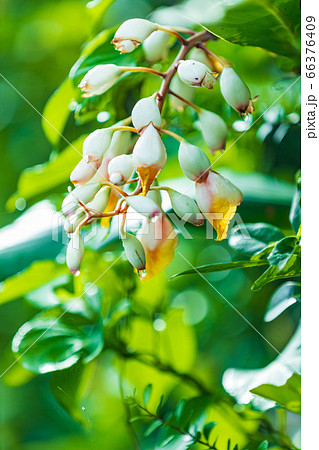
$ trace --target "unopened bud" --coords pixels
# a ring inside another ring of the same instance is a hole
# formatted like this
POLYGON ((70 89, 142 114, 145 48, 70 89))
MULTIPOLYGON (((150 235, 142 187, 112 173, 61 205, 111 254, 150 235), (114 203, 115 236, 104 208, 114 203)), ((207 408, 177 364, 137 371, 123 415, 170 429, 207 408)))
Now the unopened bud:
POLYGON ((104 212, 109 200, 110 196, 111 188, 107 186, 105 186, 100 189, 91 202, 87 203, 86 207, 91 210, 93 210, 102 213, 104 212))
POLYGON ((185 175, 186 176, 193 181, 197 181, 206 175, 209 168, 210 168, 211 164, 208 158, 204 152, 199 148, 187 142, 182 141, 179 148, 178 157, 179 163, 182 170, 185 175))
POLYGON ((67 234, 74 233, 77 227, 85 217, 85 214, 82 208, 78 208, 74 213, 66 218, 64 224, 64 229, 67 234))
POLYGON ((133 163, 135 168, 141 179, 144 194, 147 192, 150 186, 158 174, 165 165, 167 158, 166 150, 164 145, 158 132, 151 122, 144 130, 141 136, 138 140, 133 150, 133 163))
POLYGON ((157 30, 158 25, 147 20, 143 19, 135 18, 137 19, 130 19, 126 21, 120 26, 116 32, 112 41, 116 49, 122 53, 130 53, 142 43, 145 39, 149 37, 151 33, 157 30))
POLYGON ((198 61, 206 65, 212 72, 219 73, 222 71, 223 67, 221 63, 217 60, 215 56, 211 54, 206 52, 200 48, 194 47, 190 52, 188 55, 188 59, 190 59, 198 61))
POLYGON ((186 84, 192 86, 198 87, 203 86, 209 89, 213 89, 213 85, 216 81, 214 76, 210 69, 206 65, 194 60, 181 60, 178 65, 178 74, 181 80, 186 84))
POLYGON ((109 162, 108 169, 109 178, 110 182, 114 184, 119 186, 124 184, 131 176, 134 169, 133 165, 132 156, 130 155, 121 155, 115 157, 109 162))
POLYGON ((155 127, 159 128, 161 125, 161 117, 159 109, 155 99, 152 95, 151 97, 144 98, 138 101, 135 105, 132 111, 132 121, 133 125, 137 131, 141 130, 143 128, 148 125, 152 122, 155 127))
POLYGON ((148 218, 149 219, 153 218, 161 214, 161 210, 157 204, 150 198, 145 196, 137 195, 135 196, 131 196, 125 197, 125 200, 127 204, 140 214, 148 218))
POLYGON ((240 190, 227 179, 215 171, 210 170, 208 176, 205 181, 196 184, 196 198, 198 206, 204 215, 213 226, 217 232, 217 240, 221 240, 227 237, 228 226, 236 211, 237 207, 242 201, 242 194, 240 190))
POLYGON ((204 220, 202 215, 197 205, 192 198, 191 198, 172 189, 169 189, 168 192, 171 202, 172 207, 175 213, 181 218, 188 222, 192 223, 193 225, 200 226, 203 224, 204 220))
POLYGON ((70 193, 66 196, 62 204, 62 213, 68 217, 74 213, 79 206, 79 201, 85 204, 93 199, 95 195, 98 191, 100 187, 100 183, 89 183, 88 185, 82 186, 77 187, 70 193))
POLYGON ((138 270, 144 270, 146 261, 144 248, 140 241, 133 235, 129 233, 123 232, 121 236, 124 249, 127 257, 132 266, 138 270))
POLYGON ((168 55, 169 43, 171 36, 166 32, 159 30, 153 32, 143 43, 143 48, 145 55, 146 59, 151 63, 161 60, 167 59, 168 55))
POLYGON ((83 158, 89 163, 95 163, 100 166, 103 156, 109 147, 111 142, 112 136, 114 132, 113 130, 109 128, 103 129, 98 129, 91 133, 85 140, 83 144, 83 158))
POLYGON ((225 148, 227 135, 227 126, 224 120, 218 115, 210 111, 205 110, 201 110, 199 114, 199 119, 201 126, 201 130, 205 141, 208 146, 214 155, 215 150, 222 150, 225 148))
POLYGON ((110 88, 116 83, 120 77, 122 73, 122 68, 117 66, 114 64, 106 64, 102 65, 97 65, 87 73, 80 83, 79 88, 84 92, 83 97, 90 97, 95 95, 99 95, 105 92, 110 88))
POLYGON ((221 92, 227 103, 240 113, 242 114, 249 113, 253 112, 254 110, 252 103, 250 90, 245 83, 235 71, 230 67, 225 67, 222 72, 220 78, 220 84, 221 92))
POLYGON ((84 246, 82 238, 79 231, 75 231, 72 236, 68 245, 66 255, 66 262, 69 269, 75 276, 79 275, 81 263, 83 258, 84 250, 84 246))
POLYGON ((88 162, 84 159, 82 159, 73 170, 71 173, 70 177, 70 181, 75 185, 84 185, 89 181, 90 181, 96 172, 98 165, 96 162, 88 162))

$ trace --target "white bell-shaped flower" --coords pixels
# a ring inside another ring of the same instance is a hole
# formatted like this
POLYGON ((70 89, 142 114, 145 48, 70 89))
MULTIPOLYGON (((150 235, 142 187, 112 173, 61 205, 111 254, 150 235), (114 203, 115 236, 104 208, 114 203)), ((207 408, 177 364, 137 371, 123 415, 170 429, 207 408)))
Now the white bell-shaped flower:
POLYGON ((66 257, 66 262, 69 269, 76 277, 80 272, 80 268, 84 253, 84 246, 82 238, 79 230, 76 230, 72 235, 67 248, 66 257))
POLYGON ((127 155, 123 154, 125 155, 120 155, 115 157, 109 162, 108 169, 109 178, 110 182, 114 184, 119 186, 124 184, 131 176, 133 172, 134 168, 132 159, 132 155, 127 155))
POLYGON ((83 186, 76 187, 72 192, 67 195, 63 201, 62 206, 62 211, 64 215, 68 217, 72 215, 79 206, 79 201, 85 204, 93 199, 95 195, 98 191, 100 187, 100 183, 90 183, 83 186))
POLYGON ((161 210, 159 206, 150 198, 146 196, 138 195, 134 196, 129 196, 125 198, 126 203, 130 206, 136 211, 140 214, 148 218, 149 219, 153 218, 161 214, 161 210))
POLYGON ((193 199, 172 189, 169 189, 168 192, 171 202, 172 207, 174 211, 180 218, 197 226, 201 226, 204 221, 203 217, 197 205, 193 199))
POLYGON ((218 115, 210 111, 205 110, 201 110, 199 114, 199 119, 201 126, 201 130, 205 141, 208 146, 214 155, 216 150, 222 150, 225 148, 228 130, 225 121, 218 115))
POLYGON ((203 86, 209 89, 213 89, 213 84, 217 81, 209 68, 204 64, 200 62, 193 60, 181 60, 178 65, 178 70, 177 70, 179 78, 186 84, 192 86, 199 87, 203 86))
POLYGON ((132 121, 133 125, 138 132, 140 130, 152 122, 155 127, 160 128, 161 124, 161 116, 156 100, 153 96, 152 96, 141 99, 137 102, 134 107, 132 111, 132 121))
POLYGON ((151 33, 158 29, 158 25, 147 20, 138 18, 130 19, 126 21, 120 26, 116 32, 112 41, 116 49, 122 53, 127 53, 131 52, 140 45, 143 41, 149 37, 151 33))
POLYGON ((98 129, 91 133, 85 140, 83 144, 83 157, 87 162, 91 163, 91 162, 99 164, 101 163, 103 156, 109 147, 111 142, 114 131, 110 128, 103 129, 98 129))
POLYGON ((222 72, 220 76, 220 84, 221 92, 227 103, 240 113, 243 114, 254 112, 254 108, 252 104, 251 95, 249 88, 232 67, 225 67, 222 72))
POLYGON ((141 271, 145 269, 146 258, 145 257, 145 252, 142 244, 139 239, 133 235, 124 231, 121 235, 123 245, 127 258, 134 268, 141 271))
POLYGON ((83 93, 82 97, 90 97, 95 95, 99 95, 105 92, 110 88, 117 82, 120 77, 122 73, 122 68, 117 66, 114 64, 105 64, 103 65, 96 65, 93 69, 89 70, 80 83, 79 86, 83 93))
POLYGON ((148 191, 150 186, 158 174, 164 166, 167 160, 167 156, 165 147, 158 132, 151 122, 144 130, 134 147, 133 152, 133 163, 135 168, 141 179, 144 194, 148 191))
POLYGON ((178 157, 179 163, 182 170, 185 175, 186 176, 193 181, 197 181, 203 177, 205 178, 208 174, 208 169, 210 168, 211 164, 208 158, 204 152, 199 148, 187 142, 182 141, 179 148, 178 157))
POLYGON ((168 55, 169 44, 171 37, 166 31, 157 30, 152 33, 143 43, 143 49, 146 59, 151 63, 158 61, 167 59, 168 55))

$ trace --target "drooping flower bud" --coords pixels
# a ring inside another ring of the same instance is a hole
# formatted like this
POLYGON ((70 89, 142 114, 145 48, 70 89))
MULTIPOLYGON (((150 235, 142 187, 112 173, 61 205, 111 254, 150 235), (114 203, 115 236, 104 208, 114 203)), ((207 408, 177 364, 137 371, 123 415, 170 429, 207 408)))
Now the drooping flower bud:
POLYGON ((165 214, 163 213, 157 217, 157 221, 150 221, 145 218, 142 226, 137 235, 142 244, 145 251, 146 261, 145 267, 146 269, 146 275, 141 281, 148 281, 162 271, 165 267, 169 265, 174 256, 175 249, 178 244, 178 238, 173 226, 165 214))
POLYGON ((143 43, 143 48, 146 59, 148 61, 151 63, 161 60, 167 59, 168 55, 169 43, 171 36, 166 32, 159 30, 153 32, 143 43))
POLYGON ((145 256, 145 252, 142 244, 139 239, 133 235, 124 231, 121 235, 123 246, 127 257, 132 266, 138 270, 141 271, 145 269, 145 262, 146 260, 145 256))
POLYGON ((98 212, 103 213, 108 203, 110 197, 111 189, 111 188, 107 186, 103 186, 97 193, 94 198, 91 202, 87 203, 86 207, 91 210, 97 211, 98 212))
POLYGON ((242 201, 242 194, 240 190, 227 179, 215 171, 209 171, 208 177, 202 182, 196 184, 196 198, 198 206, 204 215, 213 226, 217 232, 217 236, 216 240, 224 240, 227 236, 228 226, 236 211, 237 207, 242 201))
POLYGON ((213 85, 216 81, 214 76, 210 69, 206 65, 194 60, 183 60, 179 62, 177 71, 180 78, 185 84, 192 86, 198 87, 203 86, 209 89, 213 89, 213 85))
POLYGON ((122 73, 122 68, 117 66, 114 64, 105 64, 103 65, 96 65, 93 69, 89 70, 80 83, 79 86, 83 93, 82 97, 90 97, 95 95, 99 95, 105 92, 110 88, 116 83, 120 77, 122 73))
POLYGON ((141 136, 138 140, 133 150, 133 163, 136 170, 140 177, 144 194, 148 191, 150 186, 158 174, 165 165, 167 158, 166 150, 164 145, 158 132, 151 122, 144 130, 141 136))
POLYGON ((127 153, 131 148, 132 146, 130 133, 123 131, 115 131, 112 138, 111 143, 107 151, 104 155, 100 166, 91 181, 92 182, 100 182, 109 181, 108 170, 108 166, 110 161, 115 157, 119 155, 127 153))
POLYGON ((150 198, 146 196, 137 195, 135 196, 130 196, 125 198, 126 203, 130 206, 136 211, 140 214, 148 218, 149 219, 153 218, 161 214, 161 210, 157 204, 150 198))
POLYGON ((134 169, 132 158, 132 155, 122 155, 114 157, 109 163, 108 168, 109 181, 115 185, 120 186, 124 184, 131 176, 134 169))
POLYGON ((70 181, 75 185, 84 185, 89 181, 90 181, 96 172, 98 165, 96 162, 88 162, 84 159, 81 159, 81 160, 73 170, 71 173, 70 177, 70 181))
POLYGON ((168 192, 171 202, 172 207, 175 213, 181 218, 186 221, 191 223, 196 226, 201 226, 204 221, 203 217, 197 205, 192 198, 191 198, 172 189, 169 189, 168 192))
POLYGON ((89 163, 95 163, 96 165, 100 165, 102 160, 103 156, 107 150, 109 148, 114 131, 110 128, 103 129, 98 129, 93 132, 84 140, 83 147, 83 158, 89 163))
POLYGON ((67 195, 63 201, 62 206, 62 211, 64 215, 68 217, 74 213, 79 206, 78 200, 85 204, 93 199, 95 195, 98 191, 100 187, 99 183, 90 183, 84 186, 76 187, 72 192, 67 195))
POLYGON ((201 110, 199 114, 199 120, 201 125, 201 129, 204 139, 206 143, 209 147, 213 154, 214 154, 216 150, 222 150, 225 148, 227 135, 227 126, 224 120, 218 115, 210 111, 205 110, 201 110))
POLYGON ((223 67, 221 63, 211 54, 207 53, 203 50, 199 48, 195 47, 190 51, 188 55, 188 59, 190 59, 198 61, 206 65, 212 72, 219 73, 222 71, 223 67))
POLYGON ((231 106, 241 114, 252 113, 254 110, 252 103, 250 90, 245 83, 235 71, 230 67, 225 67, 222 72, 220 78, 220 84, 221 92, 227 103, 231 106))
POLYGON ((204 152, 199 148, 187 142, 182 141, 179 148, 178 157, 179 163, 184 175, 193 181, 199 180, 203 177, 207 176, 207 172, 211 165, 210 161, 204 152))
POLYGON ((156 101, 154 97, 150 96, 142 99, 137 102, 134 107, 132 111, 132 121, 133 125, 138 132, 143 128, 148 125, 152 122, 155 127, 160 128, 161 124, 161 117, 159 109, 156 101))
POLYGON ((136 48, 158 28, 158 25, 147 20, 138 18, 130 19, 126 21, 120 26, 116 32, 112 41, 116 49, 122 53, 130 53, 136 48))
POLYGON ((72 236, 68 245, 66 255, 66 262, 69 269, 75 276, 79 275, 80 271, 80 266, 83 258, 84 250, 84 246, 80 231, 75 231, 72 236))
POLYGON ((74 232, 79 224, 82 222, 85 217, 85 215, 84 211, 80 208, 78 208, 72 215, 65 218, 64 227, 65 233, 70 234, 74 232))

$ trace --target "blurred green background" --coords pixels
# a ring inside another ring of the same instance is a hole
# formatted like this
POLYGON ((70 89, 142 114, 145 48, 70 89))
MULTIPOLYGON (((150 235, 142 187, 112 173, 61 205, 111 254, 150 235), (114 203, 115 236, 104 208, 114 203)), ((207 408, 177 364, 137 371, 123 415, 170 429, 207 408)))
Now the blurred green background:
MULTIPOLYGON (((204 2, 202 12, 191 2, 138 0, 92 1, 87 5, 84 0, 60 1, 2 0, 0 10, 0 74, 0 117, 2 173, 0 180, 0 282, 39 261, 34 271, 21 278, 14 278, 11 285, 0 285, 0 298, 1 374, 16 360, 11 351, 11 341, 20 326, 41 310, 63 304, 78 295, 120 255, 120 245, 113 237, 104 240, 103 230, 88 244, 83 273, 74 284, 64 267, 65 241, 61 242, 61 222, 52 222, 55 210, 59 210, 68 186, 67 177, 55 181, 58 165, 48 174, 40 164, 55 160, 67 145, 62 138, 50 143, 43 130, 41 117, 48 99, 66 78, 87 42, 103 29, 112 28, 130 17, 148 17, 157 8, 184 5, 188 18, 191 11, 194 22, 210 21, 208 3, 204 2), (16 195, 20 175, 25 176, 32 195, 21 184, 16 195), (59 228, 58 239, 52 239, 52 225, 59 228), (41 265, 41 260, 56 260, 52 265, 41 265), (35 165, 31 172, 24 170, 35 165)), ((119 260, 100 281, 91 296, 104 303, 104 338, 109 343, 99 357, 84 365, 80 362, 68 369, 36 376, 18 362, 4 374, 0 383, 1 406, 0 415, 0 449, 128 449, 133 448, 118 385, 119 377, 125 377, 124 387, 130 392, 135 385, 140 392, 148 383, 154 383, 158 392, 152 394, 154 406, 160 391, 168 398, 168 409, 178 401, 198 394, 194 386, 181 382, 175 376, 133 361, 127 364, 124 375, 120 369, 125 359, 113 341, 113 327, 127 308, 133 317, 129 330, 131 347, 138 350, 144 340, 160 339, 162 320, 166 325, 167 340, 172 342, 163 347, 163 355, 182 372, 193 372, 217 392, 222 392, 222 375, 230 367, 246 369, 263 368, 278 355, 203 279, 195 275, 168 281, 171 275, 190 268, 184 259, 177 255, 168 269, 151 283, 140 287, 127 262, 119 260)), ((244 133, 251 122, 242 121, 221 98, 218 85, 212 92, 197 89, 194 102, 223 115, 229 126, 231 148, 214 166, 241 188, 244 194, 244 202, 238 211, 243 222, 268 222, 289 235, 291 228, 288 217, 295 188, 295 175, 300 165, 300 83, 296 66, 291 60, 256 47, 242 46, 220 40, 209 45, 214 52, 231 61, 250 88, 253 96, 259 95, 253 120, 266 112, 250 130, 244 133)), ((233 305, 281 352, 298 327, 299 307, 290 308, 272 322, 264 322, 263 318, 270 297, 281 282, 270 283, 258 292, 251 291, 250 286, 261 273, 260 269, 239 270, 205 275, 207 279, 233 305)), ((127 115, 140 96, 151 95, 159 81, 137 76, 124 89, 122 81, 102 103, 80 101, 76 90, 73 98, 78 101, 62 129, 62 135, 70 142, 104 124, 98 113, 105 110, 112 114, 107 125, 127 115)), ((236 252, 225 242, 206 241, 204 230, 186 227, 196 241, 180 238, 179 252, 196 266, 217 262, 228 262, 237 258, 236 252)), ((248 432, 238 428, 230 410, 216 412, 221 427, 220 450, 226 448, 228 434, 242 448, 257 448, 257 437, 250 441, 248 432)), ((167 120, 173 130, 186 136, 193 144, 206 147, 193 124, 197 117, 190 111, 173 113, 167 108, 167 120)), ((182 173, 176 161, 176 143, 170 138, 164 138, 170 160, 160 178, 183 188, 182 173)), ((97 51, 96 56, 106 63, 120 60, 107 43, 105 57, 97 51)), ((151 436, 141 440, 143 449, 159 448, 151 436)), ((58 122, 66 108, 57 106, 49 118, 58 122)), ((297 431, 298 420, 292 412, 288 426, 297 431)), ((172 11, 161 10, 161 17, 175 19, 172 11)), ((143 49, 137 49, 135 61, 143 62, 143 49)), ((28 360, 41 359, 35 346, 28 360)), ((143 427, 136 424, 136 434, 143 433, 143 427)), ((172 448, 188 448, 181 441, 172 448)), ((77 163, 68 160, 65 171, 77 163)), ((134 62, 130 55, 124 57, 129 65, 134 62)), ((159 69, 168 66, 165 62, 157 65, 159 69)), ((269 421, 275 420, 270 410, 269 421)), ((84 63, 83 74, 89 64, 84 63)))

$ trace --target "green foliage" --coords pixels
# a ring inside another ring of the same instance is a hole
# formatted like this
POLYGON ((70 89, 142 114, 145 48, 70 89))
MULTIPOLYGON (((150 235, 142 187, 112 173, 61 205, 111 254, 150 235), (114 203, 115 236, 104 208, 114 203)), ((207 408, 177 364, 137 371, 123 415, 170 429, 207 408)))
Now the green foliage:
POLYGON ((225 6, 225 16, 210 27, 207 28, 217 35, 231 42, 243 45, 249 45, 258 46, 277 54, 298 59, 300 52, 300 44, 298 41, 298 34, 300 27, 298 10, 294 1, 278 0, 274 1, 262 0, 257 2, 250 0, 242 0, 233 5, 225 6))
MULTIPOLYGON (((5 448, 85 448, 121 450, 137 448, 240 450, 298 448, 298 440, 289 430, 282 431, 273 414, 274 405, 290 418, 300 411, 300 377, 291 366, 299 369, 299 339, 296 320, 300 296, 300 219, 300 179, 297 175, 297 189, 293 185, 294 174, 299 167, 298 150, 300 94, 297 81, 299 50, 298 36, 300 12, 292 0, 269 2, 244 0, 220 6, 225 14, 206 20, 204 26, 223 38, 208 44, 211 50, 232 62, 255 96, 259 95, 253 120, 265 113, 247 132, 238 131, 251 122, 243 122, 222 99, 217 84, 212 91, 194 90, 194 104, 218 112, 228 123, 229 151, 209 157, 214 166, 238 185, 244 194, 243 204, 238 210, 244 223, 233 228, 227 244, 207 241, 203 229, 186 226, 193 239, 181 239, 180 251, 197 269, 192 269, 177 255, 165 273, 141 285, 132 268, 122 255, 122 247, 113 228, 109 235, 98 224, 91 236, 89 229, 84 235, 90 250, 86 252, 79 277, 73 278, 66 272, 64 244, 52 242, 51 226, 24 237, 25 231, 43 218, 40 201, 49 198, 58 212, 67 191, 70 173, 81 157, 83 140, 94 129, 108 126, 129 115, 137 100, 152 94, 160 85, 158 78, 144 74, 125 75, 104 95, 83 99, 77 86, 85 73, 97 64, 146 65, 142 46, 131 54, 119 55, 110 43, 117 25, 128 17, 133 7, 130 0, 81 2, 55 2, 47 0, 36 6, 30 3, 27 15, 23 1, 14 0, 0 33, 7 47, 4 56, 8 62, 8 78, 43 115, 41 131, 41 118, 2 83, 1 88, 5 114, 0 113, 1 141, 4 150, 0 200, 8 207, 1 217, 1 224, 14 223, 0 230, 0 242, 5 247, 0 259, 3 282, 0 286, 1 390, 3 414, 2 439, 5 448), (284 348, 282 355, 273 359, 273 349, 233 311, 227 309, 205 278, 232 304, 279 350, 284 348), (20 211, 21 200, 27 207, 37 203, 36 213, 20 211), (287 93, 276 100, 288 88, 287 93)), ((199 129, 196 115, 189 107, 181 112, 171 110, 165 103, 163 115, 166 126, 207 151, 199 129)), ((168 156, 167 171, 159 176, 180 191, 188 190, 176 161, 177 144, 169 137, 165 137, 168 156)), ((162 5, 169 13, 175 8, 189 7, 189 3, 144 1, 134 2, 134 15, 145 18, 162 5)), ((167 60, 156 62, 154 68, 165 71, 177 53, 177 46, 172 39, 167 60)), ((204 29, 198 24, 193 24, 197 31, 204 29)))
POLYGON ((290 411, 300 414, 301 412, 301 378, 299 374, 294 373, 286 382, 283 386, 276 386, 268 384, 264 384, 257 387, 251 390, 252 393, 274 401, 281 406, 290 411))

